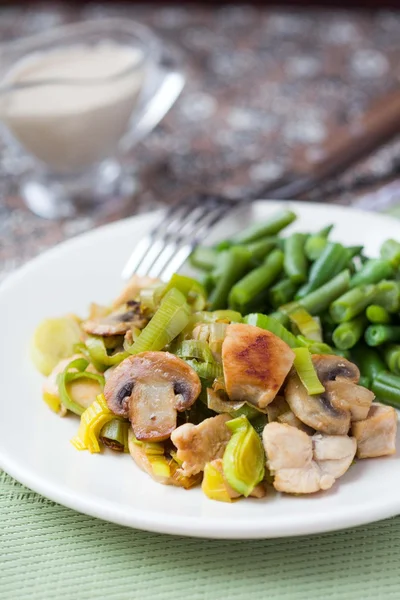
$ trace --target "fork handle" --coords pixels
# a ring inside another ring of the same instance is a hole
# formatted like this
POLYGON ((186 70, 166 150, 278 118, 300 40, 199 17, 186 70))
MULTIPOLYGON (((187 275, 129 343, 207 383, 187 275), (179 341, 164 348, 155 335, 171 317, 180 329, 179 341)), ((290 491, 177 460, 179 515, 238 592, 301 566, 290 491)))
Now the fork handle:
POLYGON ((347 125, 336 130, 326 143, 318 147, 311 148, 307 153, 307 161, 306 172, 316 182, 320 182, 339 173, 360 160, 381 146, 400 133, 400 88, 382 98, 368 110, 357 119, 347 125))

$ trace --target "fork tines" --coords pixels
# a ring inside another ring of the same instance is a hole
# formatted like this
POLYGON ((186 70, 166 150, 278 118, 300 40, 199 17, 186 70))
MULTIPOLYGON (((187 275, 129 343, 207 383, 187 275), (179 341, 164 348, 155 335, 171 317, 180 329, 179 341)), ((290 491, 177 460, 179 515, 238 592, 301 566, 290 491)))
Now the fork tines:
POLYGON ((158 277, 166 281, 182 266, 196 246, 201 243, 212 227, 236 205, 235 201, 216 196, 197 195, 183 200, 171 206, 162 216, 160 220, 149 233, 139 241, 123 270, 122 277, 127 280, 134 274, 158 277))

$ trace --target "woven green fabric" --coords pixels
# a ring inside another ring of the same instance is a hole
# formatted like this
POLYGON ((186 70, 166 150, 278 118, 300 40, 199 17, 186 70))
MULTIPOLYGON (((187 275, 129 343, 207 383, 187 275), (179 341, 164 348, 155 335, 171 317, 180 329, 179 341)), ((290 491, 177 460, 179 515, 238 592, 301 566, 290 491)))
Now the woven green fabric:
POLYGON ((299 538, 256 541, 228 541, 181 538, 152 534, 118 526, 79 514, 45 499, 25 488, 5 474, 0 472, 0 599, 5 600, 91 600, 98 598, 109 600, 204 600, 266 599, 274 600, 399 599, 400 595, 400 518, 392 519, 369 526, 336 533, 299 538))

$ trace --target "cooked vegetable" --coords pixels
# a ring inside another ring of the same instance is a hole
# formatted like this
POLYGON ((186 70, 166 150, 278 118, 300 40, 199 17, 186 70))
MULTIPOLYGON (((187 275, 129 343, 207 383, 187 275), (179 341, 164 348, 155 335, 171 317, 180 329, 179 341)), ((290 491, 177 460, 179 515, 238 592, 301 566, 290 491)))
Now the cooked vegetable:
POLYGON ((104 445, 111 448, 112 450, 120 452, 129 452, 128 443, 128 434, 130 426, 129 422, 121 420, 120 418, 114 418, 102 427, 99 438, 104 445))
POLYGON ((294 366, 299 377, 302 383, 306 389, 309 395, 321 394, 326 390, 319 380, 313 364, 310 352, 307 348, 295 348, 294 351, 295 355, 294 366))
POLYGON ((294 296, 297 290, 298 286, 294 283, 288 278, 284 278, 271 287, 269 293, 269 299, 273 307, 276 308, 289 302, 294 296))
POLYGON ((296 215, 291 211, 283 210, 275 213, 269 220, 264 222, 261 224, 253 225, 232 237, 230 241, 234 243, 245 244, 258 240, 267 236, 271 236, 275 235, 290 224, 296 219, 296 215))
POLYGON ((328 243, 327 238, 333 227, 334 226, 330 225, 323 229, 319 232, 315 234, 309 236, 305 244, 305 253, 307 257, 310 261, 315 261, 321 254, 328 243))
POLYGON ((204 474, 202 484, 202 489, 205 495, 211 499, 226 502, 231 502, 232 500, 231 495, 229 494, 223 472, 222 473, 213 462, 206 463, 204 470, 204 474))
POLYGON ((376 298, 376 287, 373 285, 365 285, 353 288, 335 300, 331 305, 330 312, 332 319, 337 323, 349 321, 364 311, 368 305, 373 303, 376 298))
POLYGON ((114 414, 127 418, 131 421, 134 434, 138 440, 155 441, 161 441, 168 438, 176 427, 177 411, 181 412, 190 408, 200 394, 201 386, 199 378, 195 371, 183 360, 167 352, 145 352, 139 355, 129 357, 117 366, 106 382, 104 393, 108 406, 114 414))
POLYGON ((184 295, 188 303, 194 311, 199 311, 203 310, 206 304, 206 292, 203 286, 195 279, 175 273, 163 290, 163 297, 172 289, 176 289, 184 295))
POLYGON ((400 408, 400 377, 385 371, 381 371, 372 381, 371 388, 372 390, 379 400, 383 401, 387 404, 394 406, 396 408, 400 408))
POLYGON ((392 239, 388 239, 382 244, 381 249, 381 254, 382 258, 388 260, 396 270, 400 265, 400 243, 392 239))
POLYGON ((367 324, 367 320, 363 314, 351 320, 340 324, 339 324, 334 331, 332 337, 334 343, 337 348, 344 350, 353 348, 361 338, 365 330, 367 324))
POLYGON ((307 235, 299 233, 295 233, 285 239, 284 252, 284 270, 287 276, 295 284, 301 284, 307 280, 308 262, 305 254, 304 247, 307 235))
POLYGON ((319 380, 326 390, 320 395, 310 395, 304 386, 295 370, 290 373, 285 388, 285 399, 296 416, 304 423, 316 430, 329 435, 344 435, 348 432, 351 420, 358 420, 366 418, 374 395, 368 390, 357 385, 360 373, 357 367, 342 357, 330 355, 313 355, 312 360, 319 380))
POLYGON ((298 291, 296 298, 301 298, 319 288, 341 272, 349 264, 349 252, 345 247, 337 243, 328 243, 325 247, 321 254, 313 264, 310 269, 307 283, 298 291))
POLYGON ((400 342, 400 326, 389 325, 379 324, 375 324, 368 327, 365 332, 365 340, 369 346, 378 346, 388 342, 400 342))
POLYGON ((369 259, 362 267, 352 278, 350 284, 350 289, 361 285, 374 284, 390 277, 393 275, 393 268, 388 260, 380 259, 369 259))
POLYGON ((374 324, 389 324, 391 321, 391 317, 388 311, 384 307, 377 305, 369 305, 366 310, 366 316, 369 321, 374 324))
POLYGON ((146 325, 147 321, 146 317, 142 313, 140 303, 136 301, 128 301, 127 304, 120 306, 112 312, 96 317, 91 318, 82 323, 82 327, 85 332, 92 335, 107 336, 124 335, 132 326, 141 329, 146 325))
POLYGON ((234 247, 219 254, 217 262, 216 271, 217 275, 216 280, 216 285, 209 298, 211 310, 222 309, 226 307, 229 295, 234 285, 245 273, 249 265, 251 256, 249 251, 245 248, 239 247, 234 247))
POLYGON ((322 332, 320 323, 317 319, 312 317, 303 307, 297 305, 291 310, 289 310, 288 315, 290 320, 296 327, 301 335, 302 335, 309 339, 313 340, 317 342, 322 342, 322 332))
POLYGON ((319 288, 300 299, 298 303, 306 309, 310 314, 315 315, 321 313, 328 309, 331 303, 340 296, 348 289, 350 280, 350 273, 348 270, 344 270, 330 281, 319 288))
POLYGON ((231 307, 242 312, 245 312, 253 300, 270 285, 274 282, 281 272, 283 264, 283 253, 279 250, 274 250, 268 255, 263 264, 246 275, 233 286, 229 295, 229 303, 231 307))
POLYGON ((74 352, 74 348, 75 344, 79 343, 81 338, 81 330, 77 321, 72 317, 66 317, 46 319, 39 324, 35 331, 30 344, 30 352, 31 358, 37 369, 45 376, 49 375, 59 362, 60 360, 70 357, 74 352))
POLYGON ((248 315, 244 319, 244 323, 258 327, 265 330, 269 331, 277 336, 281 339, 292 348, 294 348, 300 345, 296 337, 279 322, 274 318, 271 315, 269 316, 258 313, 253 313, 248 315))
POLYGON ((109 355, 103 338, 99 336, 88 336, 85 341, 86 346, 92 363, 98 371, 103 371, 110 367, 118 364, 127 357, 129 356, 129 353, 125 351, 119 351, 109 355))
POLYGON ((388 281, 384 280, 376 284, 376 294, 374 304, 377 304, 383 307, 390 313, 397 313, 400 309, 400 286, 398 281, 388 281))
POLYGON ((261 482, 264 476, 264 465, 265 459, 263 447, 260 439, 248 420, 244 417, 240 417, 230 421, 226 425, 232 433, 232 437, 226 447, 223 457, 223 467, 224 475, 230 486, 239 493, 247 497, 257 484, 261 482))
POLYGON ((158 309, 152 318, 133 345, 130 351, 131 354, 137 354, 151 350, 160 350, 173 340, 188 324, 190 316, 190 308, 186 301, 185 297, 177 288, 172 288, 164 297, 158 309))
POLYGON ((190 257, 190 261, 192 266, 207 271, 212 271, 215 267, 216 262, 217 258, 217 252, 213 248, 209 247, 202 246, 198 246, 192 253, 190 257))
POLYGON ((100 452, 99 436, 101 431, 105 424, 112 420, 114 417, 113 413, 110 411, 103 395, 101 394, 82 414, 77 436, 71 440, 72 444, 79 450, 83 450, 88 449, 90 453, 96 453, 100 452))
POLYGON ((383 355, 386 363, 390 371, 396 375, 400 375, 400 345, 396 344, 389 344, 383 348, 383 355))
POLYGON ((104 377, 98 374, 88 371, 89 362, 84 358, 78 358, 68 363, 64 371, 57 375, 57 382, 60 401, 65 408, 78 415, 82 415, 85 410, 85 406, 81 403, 73 398, 67 385, 80 380, 93 380, 103 388, 105 382, 104 377))

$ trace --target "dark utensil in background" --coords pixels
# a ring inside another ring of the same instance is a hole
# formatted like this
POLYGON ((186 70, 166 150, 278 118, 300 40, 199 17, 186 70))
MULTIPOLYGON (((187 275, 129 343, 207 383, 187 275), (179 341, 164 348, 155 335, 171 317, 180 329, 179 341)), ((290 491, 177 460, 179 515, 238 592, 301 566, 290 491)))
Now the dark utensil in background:
POLYGON ((341 173, 382 146, 386 143, 400 134, 400 88, 382 97, 368 110, 361 117, 345 126, 339 127, 326 143, 312 149, 308 152, 307 159, 302 162, 276 181, 261 189, 249 199, 268 197, 275 199, 294 199, 317 188, 328 180, 341 173))

